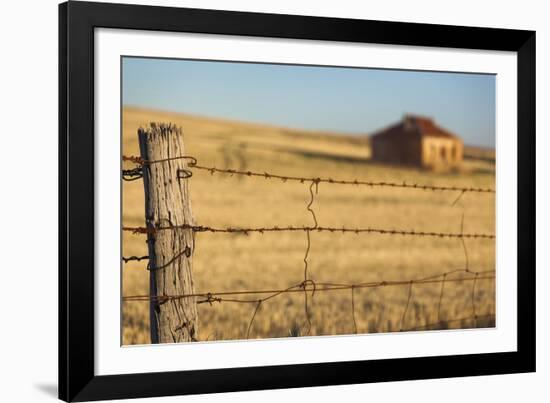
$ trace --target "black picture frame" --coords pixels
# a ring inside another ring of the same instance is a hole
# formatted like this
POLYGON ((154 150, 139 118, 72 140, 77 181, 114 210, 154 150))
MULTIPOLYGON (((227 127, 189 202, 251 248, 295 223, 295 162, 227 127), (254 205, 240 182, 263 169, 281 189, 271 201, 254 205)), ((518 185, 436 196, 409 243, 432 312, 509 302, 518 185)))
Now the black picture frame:
POLYGON ((82 401, 283 388, 528 372, 535 371, 535 31, 452 26, 284 15, 102 3, 68 2, 59 5, 59 376, 59 398, 68 401, 82 401), (517 292, 517 352, 512 352, 273 366, 96 376, 94 370, 94 29, 98 27, 301 39, 507 51, 517 52, 518 175, 517 292))

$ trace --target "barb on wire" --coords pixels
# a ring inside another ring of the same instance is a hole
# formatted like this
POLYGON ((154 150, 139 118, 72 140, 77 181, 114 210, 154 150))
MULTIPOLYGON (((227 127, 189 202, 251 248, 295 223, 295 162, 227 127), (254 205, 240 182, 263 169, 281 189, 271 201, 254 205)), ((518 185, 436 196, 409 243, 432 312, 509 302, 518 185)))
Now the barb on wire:
POLYGON ((344 180, 328 178, 319 178, 292 176, 276 174, 265 172, 259 172, 231 169, 223 169, 214 167, 199 165, 197 159, 191 156, 182 156, 150 161, 134 156, 123 156, 123 161, 130 161, 142 165, 160 163, 173 160, 182 159, 188 160, 188 167, 207 171, 212 175, 216 173, 254 177, 280 180, 284 182, 291 181, 297 181, 301 183, 311 182, 336 184, 343 185, 351 185, 375 187, 404 188, 431 191, 458 191, 464 193, 495 193, 495 190, 490 188, 447 186, 432 185, 424 184, 401 182, 371 181, 357 180, 344 180))
POLYGON ((140 157, 136 156, 127 156, 123 155, 122 157, 122 161, 135 163, 136 164, 143 165, 145 164, 145 160, 140 157))
POLYGON ((196 302, 198 304, 209 303, 211 307, 214 301, 215 302, 221 303, 222 301, 222 299, 218 297, 215 297, 210 293, 209 292, 204 300, 200 300, 196 302))
POLYGON ((122 179, 125 181, 133 181, 137 180, 142 179, 143 175, 143 172, 142 167, 138 167, 132 169, 122 170, 122 179))
POLYGON ((136 256, 122 257, 122 261, 125 263, 127 263, 131 261, 138 261, 145 260, 149 259, 149 256, 147 255, 143 256, 136 256))

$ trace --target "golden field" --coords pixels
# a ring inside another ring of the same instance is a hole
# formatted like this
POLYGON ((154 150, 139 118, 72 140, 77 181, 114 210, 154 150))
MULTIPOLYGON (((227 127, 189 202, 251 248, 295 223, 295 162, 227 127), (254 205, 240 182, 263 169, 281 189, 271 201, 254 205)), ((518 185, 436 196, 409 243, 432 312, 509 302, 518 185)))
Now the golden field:
MULTIPOLYGON (((473 150, 460 173, 437 173, 371 164, 367 138, 310 132, 126 107, 123 111, 123 155, 139 155, 137 129, 151 122, 171 122, 183 128, 186 154, 196 157, 201 165, 307 177, 329 177, 335 179, 386 181, 452 186, 495 188, 494 152, 473 150)), ((458 233, 464 216, 464 233, 495 233, 495 195, 483 193, 466 193, 453 205, 459 193, 396 188, 376 188, 320 183, 312 206, 321 227, 364 227, 458 233)), ((465 268, 466 258, 460 239, 367 234, 312 233, 308 262, 309 277, 317 282, 349 283, 412 280, 465 268)), ((246 235, 198 233, 193 258, 195 289, 200 292, 270 289, 283 289, 303 281, 306 232, 246 235)), ((215 227, 312 226, 313 220, 306 207, 310 199, 309 184, 224 175, 194 169, 189 185, 196 224, 215 227)), ((441 284, 421 284, 413 287, 405 318, 403 314, 409 295, 409 285, 354 289, 355 322, 359 333, 395 331, 427 325, 442 320, 472 317, 474 303, 477 316, 495 313, 495 284, 493 279, 476 280, 474 294, 472 281, 446 282, 439 310, 441 284)), ((250 338, 302 336, 307 327, 303 292, 280 295, 262 304, 255 317, 250 332, 250 338)), ((244 339, 255 308, 255 304, 221 303, 199 304, 199 340, 244 339)), ((354 333, 350 289, 309 294, 310 336, 354 333)), ((122 344, 149 344, 148 302, 123 302, 122 344)), ((144 226, 143 183, 138 181, 123 183, 123 226, 144 226)), ((495 240, 465 239, 471 271, 495 270, 495 240)), ((148 274, 145 261, 123 264, 123 296, 148 294, 148 274)), ((123 232, 123 252, 125 256, 148 254, 144 236, 123 232)), ((494 327, 494 319, 481 318, 450 322, 437 328, 494 327)), ((469 274, 455 273, 446 278, 459 278, 469 274)))

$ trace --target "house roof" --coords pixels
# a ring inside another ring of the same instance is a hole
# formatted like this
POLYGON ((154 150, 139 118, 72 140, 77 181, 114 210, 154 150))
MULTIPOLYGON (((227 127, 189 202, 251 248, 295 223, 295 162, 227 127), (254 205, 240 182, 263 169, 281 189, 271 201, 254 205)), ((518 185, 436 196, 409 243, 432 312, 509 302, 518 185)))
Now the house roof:
POLYGON ((402 121, 378 132, 373 135, 373 137, 397 137, 405 135, 416 135, 428 137, 441 137, 455 139, 459 139, 459 137, 447 130, 435 124, 431 118, 414 115, 405 115, 402 121))

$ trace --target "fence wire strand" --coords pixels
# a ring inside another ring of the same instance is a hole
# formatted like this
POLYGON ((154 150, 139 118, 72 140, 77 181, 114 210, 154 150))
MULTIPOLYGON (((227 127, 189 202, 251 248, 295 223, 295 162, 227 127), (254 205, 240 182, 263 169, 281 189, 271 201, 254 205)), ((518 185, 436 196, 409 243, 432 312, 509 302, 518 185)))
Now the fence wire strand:
POLYGON ((493 239, 497 238, 494 234, 480 233, 458 233, 429 231, 377 228, 369 227, 363 228, 343 227, 303 226, 289 226, 281 227, 277 226, 269 227, 215 227, 199 225, 185 224, 171 227, 156 226, 158 227, 123 226, 121 230, 139 234, 154 233, 158 231, 180 229, 189 229, 195 232, 200 233, 208 232, 211 233, 239 233, 245 235, 252 233, 291 232, 320 232, 343 233, 351 233, 358 234, 365 233, 370 234, 395 235, 425 237, 454 238, 493 239))
POLYGON ((314 288, 316 293, 322 292, 339 291, 355 289, 402 286, 406 286, 428 284, 440 284, 442 283, 474 281, 494 279, 496 278, 494 270, 479 271, 477 272, 460 269, 418 279, 408 280, 387 280, 371 282, 349 283, 323 282, 319 282, 309 279, 307 283, 301 282, 295 284, 289 287, 282 289, 244 290, 193 293, 189 294, 149 296, 151 295, 135 295, 122 297, 123 301, 127 302, 159 300, 164 301, 186 298, 205 298, 205 302, 232 302, 255 303, 259 300, 257 299, 238 300, 226 299, 225 296, 268 295, 262 299, 263 302, 273 298, 282 294, 299 292, 303 292, 304 287, 311 292, 314 288), (474 276, 454 278, 447 278, 451 274, 459 273, 459 272, 472 274, 474 276))
MULTIPOLYGON (((193 298, 197 300, 197 304, 229 303, 246 304, 251 304, 255 305, 252 315, 247 327, 246 338, 247 340, 250 336, 254 321, 261 306, 268 301, 284 294, 308 292, 316 293, 321 292, 335 292, 349 290, 351 294, 351 305, 354 333, 358 333, 355 309, 355 290, 360 289, 401 286, 407 286, 408 294, 399 326, 399 331, 420 330, 425 327, 433 327, 439 324, 448 323, 470 319, 476 321, 485 316, 479 316, 474 312, 472 316, 458 319, 441 319, 439 311, 436 323, 410 328, 405 327, 406 316, 412 299, 414 285, 433 284, 455 282, 464 282, 471 281, 476 284, 481 280, 495 280, 495 270, 490 270, 475 272, 462 269, 413 280, 393 280, 359 283, 347 283, 316 282, 311 279, 295 284, 283 289, 245 290, 210 292, 203 292, 190 294, 172 295, 134 295, 121 297, 123 302, 154 302, 162 304, 171 301, 186 298, 193 298), (456 278, 448 278, 450 274, 460 273, 472 275, 456 278), (251 299, 246 297, 253 296, 251 299)), ((307 326, 302 335, 308 335, 312 325, 307 319, 307 326)), ((472 300, 476 299, 474 294, 472 300)), ((472 293, 476 292, 472 288, 472 293)), ((310 312, 305 308, 308 314, 310 312)))
POLYGON ((305 177, 284 175, 265 172, 260 172, 221 168, 199 165, 197 159, 192 156, 182 156, 150 161, 134 156, 122 156, 123 161, 133 162, 142 166, 177 160, 188 160, 188 168, 207 171, 212 175, 216 173, 232 176, 235 175, 280 180, 283 182, 291 181, 303 183, 308 183, 312 182, 317 184, 322 183, 376 187, 405 188, 432 191, 444 191, 461 192, 453 204, 455 204, 464 193, 495 193, 495 190, 490 188, 470 187, 449 186, 422 184, 417 183, 377 181, 353 180, 346 180, 329 178, 313 177, 305 177))

